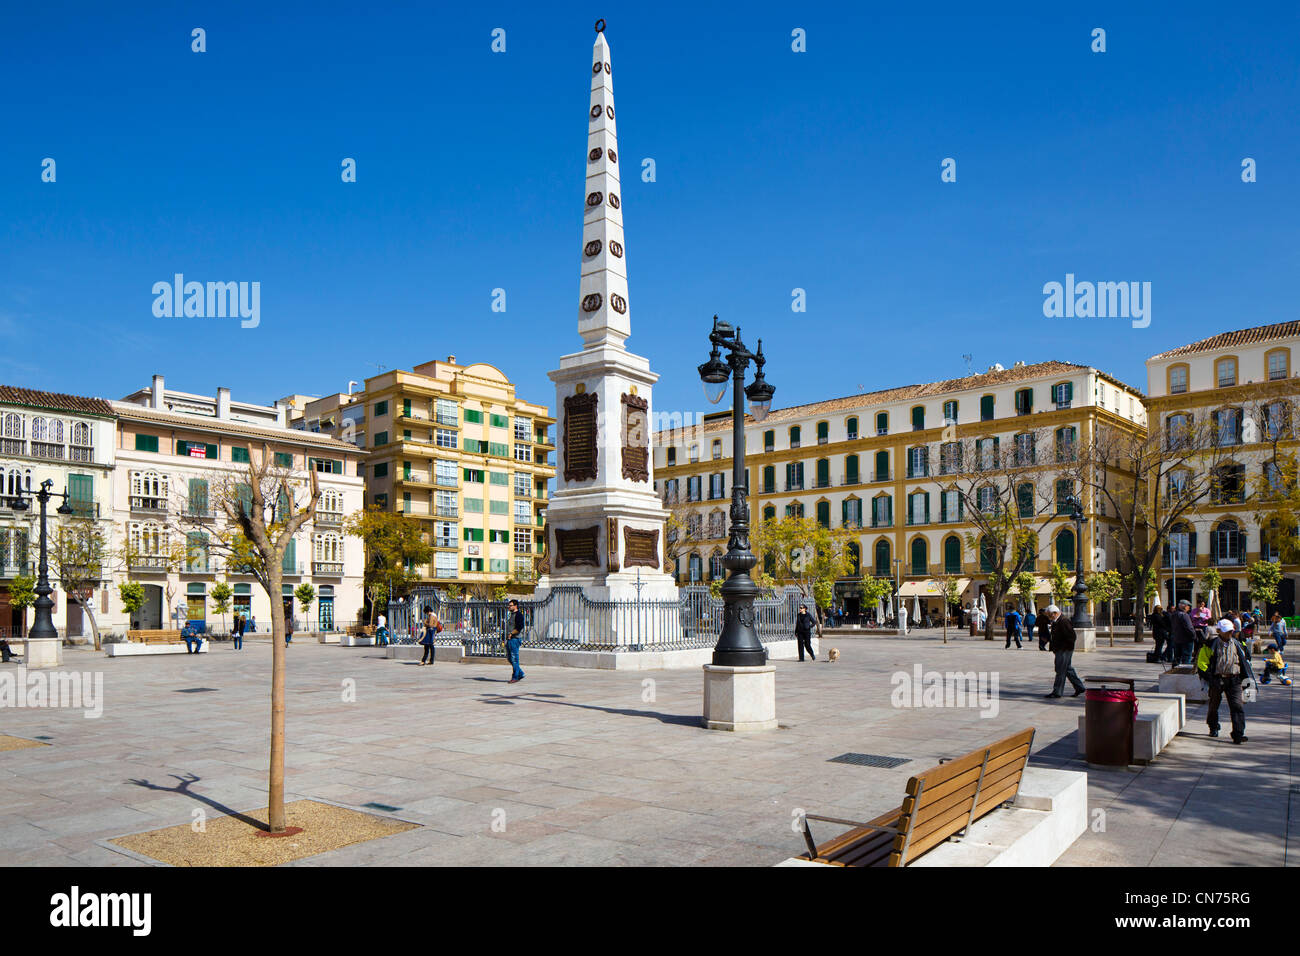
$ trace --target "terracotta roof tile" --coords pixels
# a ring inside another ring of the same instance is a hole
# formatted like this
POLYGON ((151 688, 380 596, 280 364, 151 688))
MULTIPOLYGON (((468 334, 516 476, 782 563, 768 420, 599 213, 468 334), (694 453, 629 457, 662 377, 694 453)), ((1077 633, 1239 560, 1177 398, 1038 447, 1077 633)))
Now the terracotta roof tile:
POLYGON ((1300 337, 1300 319, 1223 333, 1152 356, 1148 361, 1158 360, 1201 352, 1224 349, 1270 341, 1281 338, 1300 337))
POLYGON ((271 441, 278 441, 355 454, 365 454, 365 450, 322 434, 288 428, 280 429, 273 426, 260 426, 230 420, 163 411, 126 402, 116 402, 114 407, 119 418, 170 425, 180 428, 191 428, 197 431, 212 431, 243 436, 261 437, 271 441))
POLYGON ((104 399, 37 390, 13 386, 0 385, 0 403, 7 403, 47 409, 82 413, 112 417, 114 413, 112 406, 104 399))

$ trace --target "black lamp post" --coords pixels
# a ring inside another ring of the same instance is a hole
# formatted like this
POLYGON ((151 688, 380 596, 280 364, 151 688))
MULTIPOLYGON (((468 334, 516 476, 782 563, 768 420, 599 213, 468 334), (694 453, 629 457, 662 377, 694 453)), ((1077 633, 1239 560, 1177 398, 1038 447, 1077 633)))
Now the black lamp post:
POLYGON ((1080 496, 1071 496, 1068 500, 1071 516, 1075 524, 1076 576, 1073 599, 1074 604, 1071 623, 1074 628, 1092 628, 1094 623, 1087 609, 1087 588, 1083 580, 1083 526, 1087 520, 1084 515, 1082 502, 1080 496))
POLYGON ((722 400, 729 377, 733 382, 733 473, 728 550, 721 563, 730 574, 720 589, 725 604, 723 628, 712 657, 712 665, 736 667, 765 665, 768 658, 756 632, 753 602, 760 592, 748 572, 757 563, 749 545, 749 517, 745 463, 744 416, 746 396, 755 421, 764 421, 770 410, 774 388, 765 381, 763 370, 765 362, 760 338, 756 354, 749 352, 742 342, 739 329, 715 317, 709 339, 712 347, 708 361, 698 367, 708 400, 715 405, 722 400), (755 379, 747 388, 744 384, 746 371, 751 361, 756 365, 755 379), (719 348, 726 348, 729 354, 724 362, 719 348))
POLYGON ((27 634, 28 640, 59 639, 52 620, 53 603, 50 596, 53 592, 48 575, 48 555, 47 510, 49 501, 55 497, 63 498, 63 502, 56 510, 59 515, 70 515, 74 511, 67 503, 68 494, 52 493, 53 480, 45 479, 36 492, 26 491, 9 501, 13 510, 26 510, 29 506, 25 498, 33 498, 40 503, 40 538, 38 576, 35 590, 38 596, 34 606, 34 624, 27 634))

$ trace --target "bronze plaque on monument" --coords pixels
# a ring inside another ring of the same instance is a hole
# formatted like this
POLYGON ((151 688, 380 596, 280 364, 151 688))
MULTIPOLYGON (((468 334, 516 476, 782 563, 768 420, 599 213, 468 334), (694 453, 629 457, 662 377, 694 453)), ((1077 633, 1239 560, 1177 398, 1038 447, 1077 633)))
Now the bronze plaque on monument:
POLYGON ((555 567, 559 568, 574 565, 585 565, 600 566, 600 561, 597 546, 599 526, 595 525, 586 528, 574 529, 555 529, 556 544, 555 567))
POLYGON ((594 393, 583 393, 566 397, 564 401, 564 415, 563 440, 566 481, 579 481, 597 478, 597 407, 598 395, 594 393))
POLYGON ((640 566, 658 569, 659 565, 658 549, 659 545, 659 529, 647 530, 624 527, 624 567, 628 568, 640 566))
POLYGON ((642 482, 649 481, 649 467, 648 401, 643 398, 625 393, 621 397, 623 413, 622 476, 626 479, 642 482))

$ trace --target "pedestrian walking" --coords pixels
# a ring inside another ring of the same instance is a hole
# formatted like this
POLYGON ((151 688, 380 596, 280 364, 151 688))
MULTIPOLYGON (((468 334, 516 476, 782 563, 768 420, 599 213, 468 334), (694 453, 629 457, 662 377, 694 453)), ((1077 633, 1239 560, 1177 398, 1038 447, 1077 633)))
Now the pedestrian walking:
POLYGON ((1033 641, 1035 636, 1038 618, 1034 607, 1032 604, 1027 607, 1024 617, 1024 636, 1026 640, 1033 641))
POLYGON ((1022 619, 1020 614, 1012 605, 1008 604, 1004 622, 1006 633, 1006 643, 1004 649, 1009 649, 1013 638, 1018 649, 1022 649, 1021 638, 1022 619))
POLYGON ((243 642, 243 629, 245 625, 245 621, 242 615, 237 613, 234 618, 232 636, 233 650, 242 650, 243 642))
POLYGON ((1170 615, 1157 603, 1148 616, 1147 621, 1152 632, 1155 647, 1153 656, 1155 661, 1166 661, 1172 659, 1172 645, 1170 641, 1170 615))
POLYGON ((427 605, 424 608, 424 633, 420 642, 425 647, 419 666, 431 665, 435 664, 435 635, 443 630, 442 622, 434 612, 431 606, 427 605))
POLYGON ((1046 608, 1042 613, 1037 616, 1038 636, 1038 643, 1040 651, 1045 651, 1049 650, 1052 621, 1046 608))
POLYGON ((1051 698, 1061 698, 1067 679, 1073 687, 1075 698, 1084 692, 1085 687, 1072 666, 1072 658, 1076 643, 1076 635, 1072 625, 1064 616, 1056 605, 1050 605, 1047 609, 1047 614, 1051 620, 1051 630, 1050 647, 1054 655, 1055 679, 1052 692, 1044 696, 1051 698))
POLYGON ((294 630, 294 623, 292 613, 285 613, 285 645, 288 646, 291 642, 294 630))
POLYGON ((378 617, 376 633, 377 646, 387 646, 389 641, 386 616, 381 613, 378 617))
POLYGON ((525 626, 524 614, 519 608, 517 600, 511 599, 509 603, 508 632, 506 643, 507 656, 512 668, 512 676, 508 683, 512 684, 523 680, 525 675, 519 665, 519 651, 525 626))
POLYGON ((804 661, 804 653, 806 649, 811 659, 815 661, 815 656, 811 642, 813 622, 806 605, 801 604, 798 610, 795 623, 795 633, 798 651, 798 658, 800 662, 804 661))
POLYGON ((1191 664, 1197 636, 1194 623, 1189 612, 1190 602, 1183 600, 1178 603, 1177 609, 1171 614, 1170 631, 1170 638, 1172 646, 1172 660, 1175 665, 1191 664))
POLYGON ((1209 685, 1209 700, 1207 716, 1210 737, 1218 737, 1220 732, 1219 707, 1222 699, 1226 697, 1231 719, 1231 738, 1234 744, 1242 744, 1249 739, 1245 734, 1245 719, 1243 699, 1243 690, 1254 683, 1255 679, 1250 662, 1240 642, 1234 636, 1235 630, 1231 620, 1223 619, 1217 625, 1218 639, 1213 642, 1207 672, 1207 681, 1209 685))

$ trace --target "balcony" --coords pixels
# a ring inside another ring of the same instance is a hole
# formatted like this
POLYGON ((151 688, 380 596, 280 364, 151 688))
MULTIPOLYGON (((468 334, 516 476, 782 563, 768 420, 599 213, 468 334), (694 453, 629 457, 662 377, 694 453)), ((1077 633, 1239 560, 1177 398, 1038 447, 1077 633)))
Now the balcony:
POLYGON ((344 519, 343 514, 338 512, 330 512, 318 511, 315 517, 315 523, 317 527, 331 527, 336 528, 342 526, 344 519))
POLYGON ((165 515, 168 511, 168 500, 164 497, 142 496, 130 496, 130 511, 135 514, 142 514, 165 515))
POLYGON ((842 486, 850 486, 864 483, 861 473, 856 474, 848 475, 843 476, 840 482, 842 486))
POLYGON ((892 516, 885 516, 885 517, 873 519, 871 526, 873 528, 885 528, 892 527, 892 516))
POLYGON ((282 566, 281 572, 283 576, 300 577, 305 575, 307 566, 303 563, 289 563, 288 566, 282 566))
POLYGON ((73 462, 84 463, 90 463, 94 461, 94 451, 93 447, 87 446, 74 446, 69 446, 69 460, 73 462))
POLYGON ((825 478, 820 478, 816 479, 812 487, 815 489, 821 489, 830 488, 832 485, 829 477, 825 478))
POLYGON ((867 480, 872 483, 892 481, 892 470, 888 470, 884 471, 877 471, 867 480))
POLYGON ((34 562, 29 561, 22 562, 4 561, 0 561, 0 579, 10 579, 22 575, 34 576, 36 574, 34 562))
POLYGON ((132 555, 129 559, 128 564, 131 571, 143 573, 166 573, 168 569, 168 558, 163 555, 132 555))
POLYGON ((342 562, 326 562, 312 561, 312 572, 313 576, 326 577, 342 577, 344 572, 342 562))
POLYGON ((7 455, 17 455, 24 456, 27 454, 26 449, 26 440, 6 438, 0 441, 0 453, 7 455))
POLYGON ((434 513, 434 517, 445 518, 458 518, 458 506, 454 504, 449 505, 440 503, 435 506, 434 513))
POLYGON ((32 457, 60 460, 65 459, 65 449, 63 445, 51 443, 32 441, 31 446, 31 453, 32 457))
POLYGON ((804 490, 804 484, 802 480, 797 480, 795 481, 787 481, 785 490, 788 492, 793 491, 800 491, 804 490))

